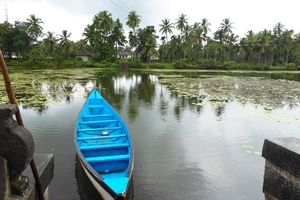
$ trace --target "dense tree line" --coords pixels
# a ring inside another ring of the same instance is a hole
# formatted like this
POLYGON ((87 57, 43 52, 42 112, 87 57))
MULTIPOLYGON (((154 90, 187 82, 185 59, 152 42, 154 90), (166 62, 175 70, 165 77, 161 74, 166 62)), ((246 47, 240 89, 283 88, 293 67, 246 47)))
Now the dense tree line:
POLYGON ((127 38, 124 33, 123 25, 119 19, 114 20, 111 13, 107 11, 102 11, 94 16, 92 23, 87 25, 82 34, 83 39, 76 42, 70 40, 71 33, 66 30, 62 30, 61 34, 56 34, 52 32, 43 33, 43 21, 34 15, 30 15, 26 21, 17 21, 13 24, 6 22, 0 24, 0 48, 6 59, 11 60, 14 56, 23 61, 42 62, 49 60, 53 61, 57 64, 67 59, 73 59, 75 54, 81 47, 93 53, 93 60, 101 62, 115 62, 117 57, 117 52, 124 50, 133 53, 134 60, 148 63, 156 57, 160 63, 174 63, 178 67, 185 68, 188 63, 205 68, 213 68, 213 66, 243 63, 270 66, 284 65, 294 67, 299 65, 300 59, 300 33, 296 33, 292 30, 286 29, 283 24, 279 23, 275 24, 273 30, 265 30, 255 33, 250 30, 246 33, 244 37, 240 37, 234 33, 234 23, 227 18, 221 21, 219 28, 211 33, 209 21, 205 18, 200 21, 193 24, 189 24, 187 16, 181 13, 173 24, 170 19, 163 19, 159 25, 159 31, 163 37, 158 37, 154 26, 147 26, 144 28, 139 28, 141 21, 141 17, 135 11, 131 11, 126 18, 126 25, 132 29, 127 38), (156 42, 161 40, 161 46, 156 42), (179 34, 172 34, 176 32, 179 34))

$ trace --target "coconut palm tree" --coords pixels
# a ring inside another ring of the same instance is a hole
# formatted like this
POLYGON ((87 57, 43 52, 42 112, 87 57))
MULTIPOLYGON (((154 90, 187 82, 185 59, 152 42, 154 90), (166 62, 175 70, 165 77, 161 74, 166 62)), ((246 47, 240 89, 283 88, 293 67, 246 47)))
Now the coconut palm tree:
POLYGON ((160 38, 162 42, 162 45, 159 47, 162 47, 162 55, 161 53, 162 62, 164 62, 164 49, 166 41, 166 37, 164 36, 163 36, 160 38))
POLYGON ((160 32, 162 32, 162 34, 165 34, 165 37, 162 37, 161 39, 163 43, 162 59, 162 63, 163 61, 164 55, 164 51, 165 41, 165 39, 168 44, 168 33, 172 34, 173 33, 172 28, 174 28, 173 24, 171 23, 169 19, 164 19, 163 21, 162 19, 162 24, 159 24, 160 28, 161 27, 159 31, 160 32))
POLYGON ((229 18, 226 18, 222 20, 222 23, 221 23, 219 28, 225 33, 223 34, 232 33, 233 25, 232 27, 233 23, 231 22, 230 22, 229 18))
POLYGON ((152 36, 148 37, 147 36, 145 43, 144 42, 143 48, 141 53, 146 56, 147 60, 148 63, 150 60, 152 55, 155 55, 156 51, 156 38, 152 36))
MULTIPOLYGON (((134 43, 131 44, 137 45, 136 44, 136 28, 140 26, 139 25, 141 22, 141 16, 137 15, 136 11, 131 11, 128 15, 126 19, 127 19, 126 25, 131 28, 133 29, 134 43)), ((138 52, 136 49, 136 59, 138 56, 138 52)))
POLYGON ((114 23, 111 37, 113 40, 116 46, 116 52, 115 52, 117 55, 117 50, 118 46, 122 46, 126 44, 124 43, 127 43, 126 37, 125 37, 123 29, 123 26, 119 19, 117 19, 114 23))
POLYGON ((164 19, 163 21, 162 19, 162 24, 159 24, 159 27, 161 27, 159 31, 160 33, 161 31, 161 33, 166 35, 166 40, 168 44, 168 33, 171 34, 173 33, 172 28, 174 28, 173 24, 171 23, 169 19, 164 19))
POLYGON ((84 31, 82 35, 84 39, 82 40, 86 43, 88 43, 93 47, 94 47, 97 39, 96 38, 95 27, 93 24, 91 25, 88 24, 86 28, 84 28, 84 31))
POLYGON ((209 25, 210 26, 211 25, 206 18, 203 18, 201 22, 201 28, 202 28, 205 35, 206 36, 208 32, 209 31, 210 31, 209 25))
POLYGON ((179 15, 179 16, 176 22, 175 21, 176 27, 177 29, 181 31, 181 33, 182 33, 185 27, 188 22, 188 19, 187 19, 185 14, 181 13, 183 14, 179 15))
POLYGON ((282 35, 281 34, 285 29, 283 24, 279 22, 277 23, 276 23, 273 29, 273 31, 277 33, 278 35, 282 35))
POLYGON ((113 19, 112 18, 112 14, 107 11, 103 11, 99 13, 99 29, 102 30, 105 37, 106 39, 108 36, 108 35, 112 30, 114 23, 113 19))
POLYGON ((72 34, 67 31, 67 30, 63 30, 61 35, 59 35, 58 41, 60 46, 61 46, 65 53, 65 56, 67 56, 69 50, 71 45, 71 41, 68 39, 71 35, 72 34))
POLYGON ((54 32, 50 32, 48 31, 46 35, 47 37, 43 40, 45 45, 49 50, 50 55, 52 55, 54 50, 54 48, 58 40, 56 37, 54 32))
POLYGON ((141 22, 141 16, 137 15, 136 11, 131 11, 128 15, 126 19, 127 19, 126 25, 131 28, 133 29, 134 36, 135 34, 136 36, 136 32, 135 32, 137 27, 139 27, 139 25, 141 22))
POLYGON ((37 42, 38 37, 43 35, 43 29, 41 25, 40 24, 44 23, 40 18, 36 18, 34 14, 32 14, 29 18, 28 17, 26 22, 27 30, 28 34, 32 37, 33 41, 37 42))

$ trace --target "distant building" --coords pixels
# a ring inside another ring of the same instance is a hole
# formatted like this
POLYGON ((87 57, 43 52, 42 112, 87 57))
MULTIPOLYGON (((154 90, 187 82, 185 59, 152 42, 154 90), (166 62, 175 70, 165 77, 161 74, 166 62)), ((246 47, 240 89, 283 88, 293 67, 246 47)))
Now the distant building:
POLYGON ((87 61, 91 59, 92 54, 86 50, 85 49, 81 49, 78 51, 79 52, 75 54, 76 58, 82 58, 82 60, 87 61))
POLYGON ((129 52, 118 52, 117 55, 118 58, 126 59, 131 58, 131 53, 129 52))
POLYGON ((156 55, 152 55, 150 58, 150 60, 158 60, 158 57, 156 55))

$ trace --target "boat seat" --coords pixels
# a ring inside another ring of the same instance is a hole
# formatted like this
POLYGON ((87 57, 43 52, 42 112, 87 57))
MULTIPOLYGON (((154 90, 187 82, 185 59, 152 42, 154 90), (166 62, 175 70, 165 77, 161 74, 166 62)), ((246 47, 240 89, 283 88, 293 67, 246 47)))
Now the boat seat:
POLYGON ((96 117, 111 117, 115 115, 111 114, 96 114, 94 115, 87 115, 83 116, 83 118, 87 118, 96 117))
POLYGON ((91 136, 83 137, 79 137, 78 136, 77 141, 88 140, 93 140, 104 139, 115 138, 122 137, 126 137, 126 134, 115 134, 117 135, 112 135, 100 136, 96 135, 98 136, 91 136))
POLYGON ((128 160, 130 159, 130 155, 128 154, 124 155, 118 155, 110 156, 94 157, 90 157, 86 158, 86 161, 90 163, 99 162, 113 161, 122 160, 128 160))
POLYGON ((89 105, 88 108, 104 108, 104 106, 102 105, 89 105))
POLYGON ((122 129, 122 127, 107 127, 103 128, 87 128, 79 129, 78 132, 82 132, 93 131, 100 131, 113 130, 122 129))
POLYGON ((118 122, 118 120, 99 120, 95 121, 82 121, 78 124, 82 125, 87 124, 91 124, 106 123, 111 123, 118 122))
POLYGON ((129 147, 129 143, 118 143, 116 144, 111 144, 101 145, 103 144, 93 145, 95 144, 91 145, 79 146, 79 149, 82 150, 87 150, 102 149, 116 148, 129 147))

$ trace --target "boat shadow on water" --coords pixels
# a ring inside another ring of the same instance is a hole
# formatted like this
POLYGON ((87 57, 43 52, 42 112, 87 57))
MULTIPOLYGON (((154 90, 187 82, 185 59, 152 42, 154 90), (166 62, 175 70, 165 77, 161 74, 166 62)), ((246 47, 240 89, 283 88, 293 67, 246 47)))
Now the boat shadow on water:
MULTIPOLYGON (((77 154, 76 153, 75 164, 75 177, 77 181, 76 186, 77 184, 77 191, 80 197, 80 200, 104 200, 95 188, 87 176, 83 168, 80 163, 80 161, 77 154)), ((127 197, 126 195, 126 200, 132 200, 134 199, 133 190, 133 176, 129 187, 127 197)))

